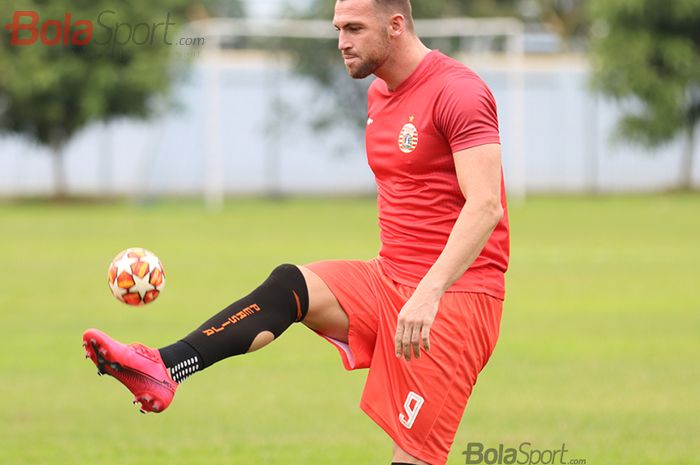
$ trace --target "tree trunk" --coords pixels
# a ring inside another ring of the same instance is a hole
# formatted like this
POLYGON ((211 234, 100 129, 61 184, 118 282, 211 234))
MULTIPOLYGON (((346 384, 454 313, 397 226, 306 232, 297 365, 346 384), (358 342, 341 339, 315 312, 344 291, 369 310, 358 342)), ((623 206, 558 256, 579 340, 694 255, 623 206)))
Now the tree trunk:
POLYGON ((67 193, 64 169, 64 150, 65 144, 60 140, 56 140, 51 143, 51 150, 53 174, 53 198, 58 200, 65 198, 67 193))
POLYGON ((685 190, 691 190, 693 187, 693 163, 695 143, 696 125, 691 122, 686 131, 686 145, 681 164, 680 189, 685 190))

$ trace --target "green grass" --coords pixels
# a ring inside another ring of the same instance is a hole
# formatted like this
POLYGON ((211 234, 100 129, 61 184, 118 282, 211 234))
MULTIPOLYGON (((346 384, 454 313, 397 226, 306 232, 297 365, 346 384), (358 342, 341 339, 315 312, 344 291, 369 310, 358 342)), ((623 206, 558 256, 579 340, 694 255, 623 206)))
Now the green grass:
MULTIPOLYGON (((299 263, 328 258, 371 258, 378 247, 374 201, 352 200, 230 201, 222 214, 208 214, 196 203, 172 203, 154 206, 25 204, 0 206, 0 342, 0 464, 176 465, 181 464, 389 464, 389 440, 358 408, 365 373, 344 371, 333 347, 298 325, 267 349, 218 364, 184 383, 173 406, 162 415, 138 415, 127 392, 112 380, 96 377, 91 364, 83 359, 80 336, 85 327, 97 326, 124 340, 138 340, 155 346, 171 342, 260 282, 275 265, 288 261, 299 263), (168 274, 167 289, 155 304, 138 310, 124 306, 110 296, 105 280, 107 263, 118 250, 135 245, 149 247, 162 257, 168 274)), ((700 195, 671 195, 598 198, 531 198, 523 205, 511 205, 512 259, 501 337, 495 353, 479 380, 458 433, 449 463, 465 463, 461 452, 469 441, 514 447, 526 441, 541 449, 555 449, 566 443, 569 458, 585 458, 588 464, 700 464, 700 390, 700 298, 696 295, 700 278, 700 195)))

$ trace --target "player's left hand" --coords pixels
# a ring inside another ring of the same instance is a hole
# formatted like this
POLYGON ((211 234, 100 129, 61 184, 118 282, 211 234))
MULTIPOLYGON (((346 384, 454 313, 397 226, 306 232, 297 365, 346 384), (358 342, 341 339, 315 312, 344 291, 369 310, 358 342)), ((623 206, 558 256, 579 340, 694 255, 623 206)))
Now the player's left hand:
POLYGON ((415 358, 420 358, 420 349, 421 343, 426 351, 430 351, 430 331, 438 310, 439 298, 424 295, 416 291, 403 306, 398 316, 397 327, 395 339, 396 356, 400 358, 402 355, 406 361, 410 361, 412 353, 415 358))

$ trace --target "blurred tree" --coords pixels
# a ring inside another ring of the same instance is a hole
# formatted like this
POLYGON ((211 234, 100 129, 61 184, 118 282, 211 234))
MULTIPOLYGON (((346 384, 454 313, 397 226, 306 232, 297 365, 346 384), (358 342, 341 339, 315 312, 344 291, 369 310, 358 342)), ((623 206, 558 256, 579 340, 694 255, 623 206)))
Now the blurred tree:
POLYGON ((565 49, 570 50, 577 49, 581 50, 585 48, 590 25, 590 19, 586 6, 588 2, 584 0, 524 0, 519 3, 520 14, 527 20, 538 21, 545 25, 550 31, 559 36, 565 49))
POLYGON ((594 70, 594 87, 625 105, 626 113, 619 124, 619 134, 630 141, 644 146, 655 147, 672 140, 681 133, 685 134, 686 144, 680 170, 679 186, 683 188, 692 188, 693 155, 700 116, 700 0, 628 0, 624 2, 610 2, 606 0, 595 0, 591 11, 597 19, 592 47, 594 70))
POLYGON ((0 131, 18 134, 48 147, 53 156, 55 196, 64 196, 66 187, 63 159, 64 148, 71 137, 90 122, 107 120, 118 117, 147 117, 153 114, 159 96, 164 95, 173 79, 169 64, 171 52, 175 51, 177 30, 186 20, 188 9, 194 3, 190 0, 152 0, 148 2, 114 2, 110 0, 15 0, 4 2, 0 20, 4 26, 0 30, 0 131), (36 34, 28 30, 19 31, 13 39, 13 14, 22 11, 34 11, 35 18, 25 14, 20 22, 26 25, 35 23, 36 34), (92 39, 85 46, 74 43, 88 40, 87 26, 80 20, 87 20, 93 23, 92 39), (30 42, 34 36, 35 43, 18 46, 17 40, 30 42), (55 40, 60 43, 54 45, 45 44, 55 40), (69 27, 64 26, 69 13, 69 27), (46 24, 46 33, 40 32, 46 24))

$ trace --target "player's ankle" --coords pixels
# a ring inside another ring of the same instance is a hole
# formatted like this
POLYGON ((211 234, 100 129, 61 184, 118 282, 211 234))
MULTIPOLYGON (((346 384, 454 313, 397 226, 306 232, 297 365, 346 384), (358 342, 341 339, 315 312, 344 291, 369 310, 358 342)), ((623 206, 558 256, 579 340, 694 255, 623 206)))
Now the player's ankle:
POLYGON ((164 364, 167 369, 170 376, 175 382, 179 384, 196 372, 201 370, 203 367, 201 356, 191 345, 184 341, 179 341, 175 343, 159 349, 160 354, 164 364))

